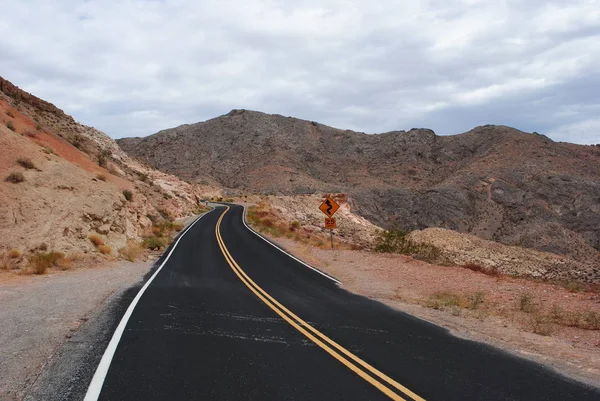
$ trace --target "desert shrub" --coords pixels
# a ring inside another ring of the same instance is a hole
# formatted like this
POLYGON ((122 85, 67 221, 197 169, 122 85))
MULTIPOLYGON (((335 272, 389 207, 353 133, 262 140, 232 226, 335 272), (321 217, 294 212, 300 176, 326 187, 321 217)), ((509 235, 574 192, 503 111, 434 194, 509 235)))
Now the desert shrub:
POLYGON ((549 318, 554 322, 560 324, 562 324, 564 320, 565 316, 565 312, 563 308, 557 305, 553 305, 548 314, 549 318))
POLYGON ((535 301, 534 303, 534 298, 531 294, 527 293, 522 293, 519 298, 519 305, 518 303, 519 310, 528 313, 534 312, 536 308, 535 301))
POLYGON ((8 256, 12 259, 15 259, 20 257, 21 255, 21 251, 17 249, 12 249, 8 252, 8 256))
POLYGON ((133 195, 132 191, 126 189, 122 191, 122 192, 127 201, 132 201, 133 197, 133 195))
POLYGON ((293 231, 300 228, 300 222, 298 221, 292 221, 290 225, 290 231, 293 231))
POLYGON ((165 247, 165 243, 162 239, 154 237, 150 237, 143 240, 143 247, 147 249, 156 250, 160 250, 160 249, 165 247))
POLYGON ((74 146, 79 149, 82 149, 84 140, 82 136, 79 134, 74 134, 69 140, 70 143, 74 146))
POLYGON ((39 124, 36 125, 36 130, 39 131, 43 130, 42 129, 42 126, 39 124))
POLYGON ((139 258, 143 253, 143 249, 140 244, 136 242, 131 241, 127 243, 126 247, 119 249, 119 255, 123 258, 131 262, 133 262, 139 258))
POLYGON ((12 118, 13 118, 15 117, 13 113, 9 110, 10 111, 6 111, 6 115, 12 118))
POLYGON ((97 247, 104 245, 104 242, 102 238, 97 234, 92 234, 88 236, 88 239, 97 247))
POLYGON ((13 183, 20 183, 25 181, 25 179, 24 175, 20 172, 12 172, 6 177, 5 181, 13 183))
POLYGON ((56 155, 56 153, 52 147, 48 146, 44 146, 43 149, 44 152, 48 154, 52 154, 56 155))
POLYGON ((97 174, 96 177, 98 180, 106 182, 106 176, 103 174, 97 174))
POLYGON ((65 255, 60 252, 51 251, 47 253, 40 253, 32 255, 29 259, 29 263, 31 267, 34 274, 44 274, 49 267, 58 266, 61 261, 65 259, 65 255))
POLYGON ((563 283, 562 282, 563 287, 572 293, 580 292, 584 290, 584 286, 580 283, 575 281, 568 281, 563 283))
POLYGON ((166 200, 172 199, 172 196, 171 195, 167 193, 163 193, 163 198, 166 200))
POLYGON ((584 318, 585 326, 582 328, 585 328, 589 330, 600 330, 600 314, 596 312, 592 311, 588 311, 585 315, 584 318))
POLYGON ((162 226, 156 226, 156 225, 152 227, 152 234, 157 237, 162 237, 164 233, 164 227, 162 226))
POLYGON ((106 245, 100 245, 99 244, 98 249, 102 254, 107 255, 112 253, 112 249, 110 246, 106 245))
POLYGON ((37 250, 42 251, 44 252, 48 250, 48 245, 45 243, 40 243, 42 244, 38 245, 37 250))
POLYGON ((12 121, 8 121, 7 123, 6 121, 6 127, 14 132, 15 130, 16 132, 16 129, 12 121))
POLYGON ((139 172, 136 172, 141 182, 147 182, 148 178, 148 174, 139 172))
POLYGON ((474 293, 469 295, 468 298, 470 303, 469 305, 469 309, 478 309, 480 305, 484 302, 485 293, 481 291, 478 291, 474 293))
POLYGON ((173 223, 172 225, 172 229, 175 231, 179 232, 183 230, 184 226, 184 224, 182 223, 173 223))
POLYGON ((17 163, 23 167, 27 169, 34 169, 36 168, 34 164, 31 159, 23 157, 19 157, 17 160, 17 163))
POLYGON ((533 333, 545 336, 551 335, 554 331, 554 326, 551 319, 546 315, 535 313, 531 318, 530 324, 530 328, 533 333))
POLYGON ((442 257, 441 250, 432 244, 416 242, 408 237, 408 233, 400 229, 395 228, 390 230, 381 230, 376 233, 375 237, 373 250, 376 252, 387 253, 395 253, 413 256, 417 259, 429 262, 436 262, 441 261, 442 257))

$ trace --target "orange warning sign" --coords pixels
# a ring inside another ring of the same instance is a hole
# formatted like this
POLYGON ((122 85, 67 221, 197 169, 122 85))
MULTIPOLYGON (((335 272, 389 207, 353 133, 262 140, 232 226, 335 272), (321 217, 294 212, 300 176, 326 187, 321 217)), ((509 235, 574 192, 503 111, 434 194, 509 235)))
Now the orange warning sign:
POLYGON ((336 218, 325 218, 325 228, 328 229, 336 229, 337 227, 336 222, 336 218))
POLYGON ((340 206, 330 197, 329 197, 320 205, 319 209, 326 215, 330 218, 334 215, 339 208, 340 206))

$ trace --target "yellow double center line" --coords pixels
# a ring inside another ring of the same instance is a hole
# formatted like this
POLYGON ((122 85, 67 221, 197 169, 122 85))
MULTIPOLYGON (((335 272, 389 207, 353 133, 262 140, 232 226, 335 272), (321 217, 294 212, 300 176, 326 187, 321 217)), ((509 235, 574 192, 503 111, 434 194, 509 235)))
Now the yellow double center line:
POLYGON ((231 208, 227 207, 221 215, 216 226, 216 237, 220 248, 228 264, 241 281, 263 302, 288 323, 317 345, 352 371, 392 399, 400 401, 407 401, 387 386, 390 386, 416 401, 425 401, 425 400, 344 348, 307 323, 277 301, 259 286, 244 272, 233 258, 225 245, 221 235, 220 226, 225 215, 231 208))

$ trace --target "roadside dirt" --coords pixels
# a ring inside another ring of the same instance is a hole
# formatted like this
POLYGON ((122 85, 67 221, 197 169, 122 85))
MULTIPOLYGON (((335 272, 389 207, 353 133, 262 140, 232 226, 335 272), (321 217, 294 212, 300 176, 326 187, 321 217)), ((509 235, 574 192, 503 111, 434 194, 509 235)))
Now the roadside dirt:
POLYGON ((56 271, 40 276, 13 276, 0 282, 0 324, 3 328, 0 332, 0 401, 21 400, 26 396, 27 390, 36 380, 46 365, 61 348, 64 343, 97 311, 103 307, 107 299, 119 294, 139 282, 150 269, 151 263, 145 262, 115 262, 103 267, 76 270, 65 272, 56 271))
POLYGON ((342 281, 342 287, 350 291, 379 301, 400 310, 446 328, 457 336, 490 344, 522 357, 541 363, 565 375, 600 388, 600 331, 566 326, 567 322, 573 323, 576 317, 578 326, 585 326, 589 323, 586 319, 600 316, 600 295, 590 293, 573 293, 562 287, 524 279, 501 276, 494 277, 459 267, 434 266, 402 255, 377 254, 366 251, 322 249, 305 245, 286 238, 278 238, 273 240, 307 262, 342 281), (545 318, 555 312, 561 314, 561 324, 555 323, 545 318))

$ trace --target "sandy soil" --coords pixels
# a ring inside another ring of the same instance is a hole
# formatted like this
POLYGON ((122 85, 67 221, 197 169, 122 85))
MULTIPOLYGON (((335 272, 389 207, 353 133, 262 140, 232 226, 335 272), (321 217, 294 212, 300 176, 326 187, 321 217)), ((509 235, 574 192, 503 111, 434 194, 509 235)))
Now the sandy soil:
POLYGON ((463 268, 436 266, 417 261, 408 256, 377 254, 365 251, 339 250, 329 250, 312 247, 284 238, 278 238, 273 240, 302 259, 342 281, 342 287, 351 291, 382 302, 388 305, 449 329, 454 335, 494 345, 515 354, 541 363, 575 379, 600 387, 600 330, 590 330, 549 323, 544 329, 550 332, 546 335, 534 334, 537 317, 549 312, 554 306, 560 307, 566 317, 581 313, 583 317, 591 313, 600 314, 600 295, 588 293, 572 293, 561 287, 533 281, 502 276, 496 277, 489 276, 463 268), (458 295, 466 299, 479 291, 484 300, 477 308, 455 307, 433 309, 432 299, 441 292, 458 295), (521 312, 520 301, 523 294, 530 296, 532 312, 521 312))
POLYGON ((40 276, 14 276, 0 283, 0 340, 0 400, 5 401, 23 399, 28 389, 35 381, 46 365, 62 346, 90 316, 103 307, 106 300, 124 291, 142 279, 145 273, 149 271, 151 264, 146 262, 116 262, 102 267, 52 273, 40 276))

